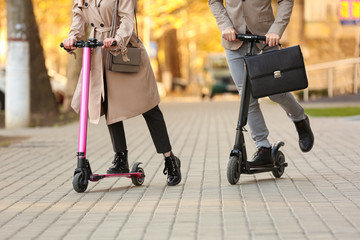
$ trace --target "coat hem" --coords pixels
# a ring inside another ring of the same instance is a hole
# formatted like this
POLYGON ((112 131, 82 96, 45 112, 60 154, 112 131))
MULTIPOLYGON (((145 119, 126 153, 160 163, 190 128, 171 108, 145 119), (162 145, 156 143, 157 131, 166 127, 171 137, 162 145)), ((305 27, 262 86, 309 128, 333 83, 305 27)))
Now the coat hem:
POLYGON ((148 109, 144 111, 140 111, 132 114, 125 114, 129 116, 125 117, 119 117, 111 120, 107 120, 106 123, 108 125, 116 123, 122 121, 138 116, 143 114, 144 113, 145 113, 150 110, 156 106, 161 102, 159 100, 155 105, 151 105, 148 109))

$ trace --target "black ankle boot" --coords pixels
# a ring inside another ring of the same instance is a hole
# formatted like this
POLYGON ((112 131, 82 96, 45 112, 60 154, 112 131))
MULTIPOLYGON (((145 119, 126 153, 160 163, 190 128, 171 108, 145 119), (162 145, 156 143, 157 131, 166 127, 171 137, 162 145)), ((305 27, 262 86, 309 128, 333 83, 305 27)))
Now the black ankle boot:
POLYGON ((260 147, 256 153, 255 153, 253 158, 251 162, 250 160, 248 163, 251 169, 252 168, 258 168, 269 167, 273 167, 274 165, 274 163, 272 159, 271 152, 272 151, 271 147, 269 148, 264 147, 260 147))
POLYGON ((127 151, 123 151, 125 152, 117 152, 114 157, 113 164, 113 166, 108 169, 107 172, 109 174, 130 173, 129 172, 128 158, 127 151))
POLYGON ((168 174, 167 181, 168 186, 174 186, 180 183, 181 181, 181 173, 180 169, 181 165, 180 159, 173 155, 172 151, 171 154, 169 157, 165 157, 165 167, 163 171, 164 175, 168 174))
POLYGON ((303 120, 295 122, 294 123, 299 136, 299 145, 300 149, 304 152, 308 152, 312 149, 314 142, 314 136, 310 127, 310 124, 308 116, 305 116, 307 117, 303 120))

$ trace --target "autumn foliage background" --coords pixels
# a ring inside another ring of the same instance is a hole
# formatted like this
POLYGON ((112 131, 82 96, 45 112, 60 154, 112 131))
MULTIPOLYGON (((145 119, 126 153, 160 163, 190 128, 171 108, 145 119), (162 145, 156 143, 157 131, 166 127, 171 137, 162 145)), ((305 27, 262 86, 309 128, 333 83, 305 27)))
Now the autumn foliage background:
MULTIPOLYGON (((175 82, 188 88, 180 94, 199 95, 198 87, 201 81, 206 56, 215 53, 223 53, 224 51, 220 44, 221 34, 212 15, 208 6, 208 0, 198 0, 194 1, 188 0, 138 0, 138 30, 141 38, 148 50, 157 79, 167 93, 173 92, 175 82)), ((340 24, 338 13, 340 1, 334 0, 296 0, 290 23, 281 40, 284 46, 300 44, 302 48, 306 64, 308 65, 341 59, 359 57, 359 42, 360 35, 359 26, 350 25, 346 26, 340 24)), ((76 60, 58 46, 67 36, 71 22, 73 0, 56 1, 52 0, 32 0, 35 15, 46 62, 47 71, 49 76, 64 85, 61 111, 69 111, 69 105, 78 77, 81 66, 80 57, 76 60)), ((6 63, 6 0, 0 0, 0 66, 4 67, 6 63)), ((275 12, 277 8, 276 0, 272 0, 275 12)), ((318 76, 326 76, 322 72, 318 76)), ((324 83, 327 79, 321 79, 324 83)))
MULTIPOLYGON (((139 34, 149 52, 154 52, 150 45, 157 50, 155 54, 152 54, 152 64, 157 76, 158 81, 163 81, 163 78, 170 79, 170 82, 174 78, 187 84, 196 81, 196 75, 202 71, 203 59, 208 52, 222 52, 223 50, 220 44, 220 33, 208 7, 208 0, 202 0, 193 1, 177 0, 170 1, 160 0, 156 0, 150 1, 138 0, 138 20, 139 34)), ((72 14, 71 10, 73 2, 72 0, 61 1, 47 0, 33 0, 34 11, 38 25, 41 41, 43 47, 46 60, 46 65, 50 76, 54 76, 61 81, 71 81, 67 84, 71 85, 68 95, 73 91, 75 78, 79 71, 70 68, 79 68, 80 64, 73 63, 66 52, 59 48, 59 45, 67 35, 70 27, 72 14), (67 64, 70 60, 71 64, 67 64)), ((5 0, 0 0, 1 18, 0 26, 2 51, 6 50, 6 4, 5 0)), ((164 83, 167 91, 171 90, 171 83, 164 83)), ((3 53, 0 62, 1 65, 5 65, 5 58, 3 53)), ((65 99, 65 105, 69 104, 65 99)))

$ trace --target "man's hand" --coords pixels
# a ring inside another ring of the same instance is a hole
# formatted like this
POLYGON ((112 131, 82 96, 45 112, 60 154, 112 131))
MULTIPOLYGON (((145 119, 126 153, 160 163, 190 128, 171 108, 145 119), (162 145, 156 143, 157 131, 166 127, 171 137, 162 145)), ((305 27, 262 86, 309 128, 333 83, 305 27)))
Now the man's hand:
POLYGON ((280 36, 278 34, 272 33, 268 33, 264 36, 266 36, 266 43, 268 43, 269 47, 273 47, 278 45, 279 44, 280 36))
POLYGON ((222 36, 225 40, 233 42, 236 42, 240 40, 236 39, 236 35, 237 33, 234 28, 228 28, 223 31, 222 32, 222 36))

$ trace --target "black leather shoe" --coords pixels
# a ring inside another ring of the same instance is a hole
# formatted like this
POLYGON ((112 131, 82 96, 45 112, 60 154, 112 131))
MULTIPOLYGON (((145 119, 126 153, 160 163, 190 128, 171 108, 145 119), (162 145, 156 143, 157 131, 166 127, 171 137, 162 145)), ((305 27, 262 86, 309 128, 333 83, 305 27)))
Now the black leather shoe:
POLYGON ((306 118, 303 120, 295 122, 294 123, 299 136, 299 143, 300 149, 304 152, 308 152, 312 149, 314 142, 314 136, 310 127, 309 119, 307 115, 306 118))
POLYGON ((109 174, 116 174, 125 173, 129 173, 129 169, 128 160, 127 151, 123 152, 118 152, 115 154, 113 162, 113 166, 108 169, 107 172, 109 174))
POLYGON ((271 156, 271 151, 272 151, 271 147, 269 148, 264 147, 260 147, 256 153, 254 155, 252 161, 248 161, 250 168, 258 168, 269 167, 273 167, 274 165, 274 163, 271 156))
POLYGON ((168 174, 167 179, 167 185, 170 186, 174 186, 180 183, 181 181, 181 173, 180 169, 181 165, 180 159, 173 155, 173 153, 170 153, 172 154, 168 157, 165 157, 165 166, 163 171, 164 175, 168 174))

